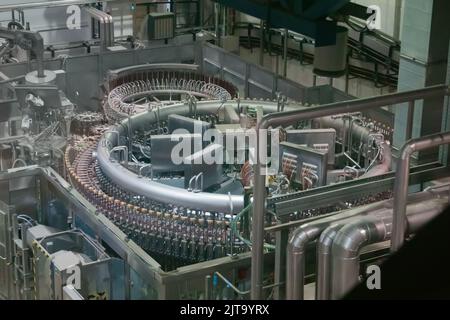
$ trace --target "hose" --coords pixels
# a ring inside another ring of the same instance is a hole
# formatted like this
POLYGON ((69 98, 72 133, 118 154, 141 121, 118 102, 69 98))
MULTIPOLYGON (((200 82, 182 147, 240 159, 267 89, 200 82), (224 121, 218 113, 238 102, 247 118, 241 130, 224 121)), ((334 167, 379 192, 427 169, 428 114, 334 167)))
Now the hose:
POLYGON ((19 158, 17 158, 14 162, 12 166, 12 168, 16 168, 16 164, 19 162, 21 162, 25 168, 27 165, 27 164, 23 159, 19 158))
MULTIPOLYGON (((243 215, 247 213, 253 208, 253 204, 249 204, 249 205, 236 215, 234 219, 231 220, 230 226, 232 230, 233 233, 243 242, 249 247, 251 248, 253 243, 249 240, 242 237, 237 229, 237 222, 243 215)), ((270 244, 265 243, 264 246, 267 249, 271 250, 275 250, 275 246, 270 244)))
POLYGON ((24 29, 23 25, 16 21, 12 21, 8 23, 7 28, 10 30, 12 30, 12 27, 15 26, 17 30, 24 30, 24 29))

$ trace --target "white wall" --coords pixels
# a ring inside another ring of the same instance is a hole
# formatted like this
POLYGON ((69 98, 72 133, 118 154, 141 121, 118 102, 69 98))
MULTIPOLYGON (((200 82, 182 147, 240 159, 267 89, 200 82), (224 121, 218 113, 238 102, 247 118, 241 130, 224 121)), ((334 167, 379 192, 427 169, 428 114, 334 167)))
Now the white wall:
MULTIPOLYGON (((299 61, 295 59, 288 59, 287 78, 300 84, 307 87, 313 86, 314 82, 313 65, 301 65, 299 61)), ((374 82, 358 78, 354 78, 349 81, 349 94, 361 98, 370 97, 390 93, 389 88, 376 88, 374 82)), ((280 57, 270 56, 266 53, 264 56, 264 67, 275 73, 278 71, 280 75, 283 71, 284 60, 280 57), (278 62, 278 69, 277 66, 277 60, 278 62)), ((252 52, 242 47, 240 49, 240 57, 247 61, 255 64, 259 64, 259 48, 254 48, 252 52)), ((333 86, 341 91, 345 91, 345 77, 341 77, 334 80, 333 86)), ((325 85, 330 83, 329 78, 317 77, 317 85, 325 85)))
POLYGON ((115 37, 124 37, 128 36, 133 35, 133 10, 132 12, 130 2, 127 1, 123 2, 113 2, 108 4, 107 8, 109 12, 113 18, 114 26, 114 33, 115 37))
MULTIPOLYGON (((393 37, 394 32, 395 20, 395 13, 396 5, 400 5, 405 0, 401 1, 393 0, 352 0, 352 2, 360 4, 365 6, 376 5, 380 7, 381 11, 381 31, 393 37)), ((400 31, 401 34, 401 28, 400 31)))

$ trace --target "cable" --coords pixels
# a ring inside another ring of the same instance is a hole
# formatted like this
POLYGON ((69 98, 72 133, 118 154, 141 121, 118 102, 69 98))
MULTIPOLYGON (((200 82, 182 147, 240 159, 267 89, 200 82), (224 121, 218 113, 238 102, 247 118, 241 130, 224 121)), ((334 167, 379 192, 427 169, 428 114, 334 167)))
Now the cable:
POLYGON ((349 155, 345 152, 342 154, 355 165, 360 169, 361 169, 361 166, 349 155))
POLYGON ((139 162, 133 153, 132 155, 131 153, 131 158, 134 163, 139 164, 139 162))
POLYGON ((36 221, 34 219, 27 215, 23 214, 17 216, 17 220, 19 220, 23 221, 32 227, 36 225, 36 221))
POLYGON ((140 150, 143 156, 148 159, 151 159, 151 157, 146 154, 143 150, 143 146, 141 144, 140 146, 140 150))
POLYGON ((13 30, 13 28, 11 27, 15 26, 17 30, 24 30, 24 29, 23 25, 16 21, 12 21, 8 23, 7 27, 9 30, 13 30))
POLYGON ((375 163, 378 159, 381 153, 381 149, 383 149, 379 146, 378 145, 378 150, 376 155, 373 160, 370 164, 365 171, 366 174, 372 167, 373 167, 375 163))
MULTIPOLYGON (((244 243, 249 247, 251 248, 253 243, 249 240, 242 237, 237 229, 237 222, 242 216, 248 212, 253 208, 253 204, 250 204, 245 208, 232 219, 230 225, 233 233, 244 243)), ((270 244, 265 243, 264 246, 266 249, 275 250, 275 246, 270 244)))
POLYGON ((25 167, 27 166, 27 162, 26 164, 25 160, 21 159, 22 158, 17 158, 14 162, 12 166, 12 168, 15 168, 17 163, 20 162, 24 165, 22 166, 25 167))
POLYGON ((29 216, 25 214, 21 214, 17 216, 18 218, 27 220, 31 222, 35 222, 35 220, 29 216))

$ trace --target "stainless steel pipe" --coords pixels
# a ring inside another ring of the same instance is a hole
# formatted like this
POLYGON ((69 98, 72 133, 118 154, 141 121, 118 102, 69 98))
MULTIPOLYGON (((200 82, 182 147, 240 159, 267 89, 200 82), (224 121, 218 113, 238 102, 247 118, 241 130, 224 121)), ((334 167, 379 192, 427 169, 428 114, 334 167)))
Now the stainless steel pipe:
POLYGON ((291 236, 287 248, 286 280, 286 300, 303 300, 304 296, 305 256, 307 245, 315 239, 316 239, 322 230, 320 226, 310 226, 307 224, 295 230, 291 236))
POLYGON ((387 210, 383 210, 376 216, 370 216, 342 227, 341 229, 337 231, 332 245, 331 264, 331 286, 330 299, 340 299, 344 293, 358 284, 359 270, 359 258, 360 250, 363 246, 388 240, 391 231, 392 223, 392 218, 391 213, 387 210))
POLYGON ((316 275, 315 292, 315 296, 316 300, 329 300, 331 295, 331 251, 332 245, 336 237, 338 231, 345 225, 345 221, 337 224, 332 225, 323 231, 321 235, 317 244, 316 275))
MULTIPOLYGON (((307 223, 299 227, 290 235, 287 248, 286 296, 288 300, 302 300, 304 296, 305 257, 307 246, 320 237, 317 246, 317 258, 320 258, 321 249, 324 248, 327 236, 325 234, 329 228, 334 228, 337 226, 341 226, 352 221, 357 218, 373 212, 386 206, 386 201, 382 201, 365 206, 349 210, 345 210, 335 215, 307 223)), ((323 273, 317 271, 317 277, 323 273)), ((318 280, 317 278, 316 285, 318 280)))
POLYGON ((106 50, 106 48, 112 46, 114 42, 114 32, 112 16, 102 11, 92 7, 84 7, 85 10, 89 15, 100 23, 100 36, 101 50, 106 50))
MULTIPOLYGON (((288 243, 287 250, 286 296, 288 300, 302 300, 304 296, 305 257, 307 246, 317 239, 316 260, 316 299, 321 300, 325 300, 330 299, 331 291, 331 251, 333 242, 340 229, 345 225, 367 216, 375 215, 381 211, 392 210, 393 204, 393 199, 390 199, 350 210, 346 210, 333 216, 305 224, 296 229, 291 235, 288 243)), ((429 200, 432 194, 427 192, 423 192, 409 196, 408 201, 413 204, 429 200)), ((416 215, 410 217, 412 224, 411 231, 416 232, 414 226, 418 224, 415 220, 416 215)))
POLYGON ((450 144, 450 132, 446 132, 448 133, 436 134, 421 138, 411 140, 405 144, 401 150, 401 154, 396 171, 396 178, 394 188, 394 212, 392 237, 391 246, 391 251, 394 252, 400 249, 403 244, 405 235, 406 227, 405 214, 406 216, 406 201, 408 193, 409 182, 410 160, 411 156, 414 152, 421 151, 446 144, 450 144))
POLYGON ((284 31, 284 37, 283 56, 283 64, 284 62, 283 75, 285 77, 287 77, 288 63, 288 47, 289 35, 289 31, 290 30, 286 29, 284 31))
MULTIPOLYGON (((372 212, 385 206, 385 201, 375 203, 362 207, 344 211, 333 216, 307 223, 294 230, 289 239, 287 249, 286 296, 288 300, 302 300, 304 297, 304 286, 305 266, 306 260, 305 255, 308 244, 320 238, 317 245, 317 260, 323 258, 325 254, 325 250, 331 251, 331 245, 326 249, 327 230, 330 228, 342 227, 345 223, 348 223, 359 217, 372 212)), ((319 279, 320 275, 325 275, 329 273, 318 269, 316 280, 316 296, 319 291, 317 287, 319 283, 327 283, 326 279, 319 279)), ((327 266, 327 264, 322 264, 318 263, 317 268, 321 268, 320 266, 327 266)), ((322 292, 328 291, 324 289, 322 292)))
MULTIPOLYGON (((97 159, 104 174, 112 181, 116 184, 120 185, 123 189, 132 193, 143 195, 148 198, 165 203, 169 203, 194 209, 222 212, 227 212, 239 213, 244 207, 244 197, 239 195, 230 196, 223 194, 205 193, 207 192, 195 193, 189 192, 184 189, 162 184, 155 181, 140 178, 138 174, 133 173, 118 163, 110 160, 109 155, 110 150, 118 145, 117 135, 122 136, 128 135, 128 120, 125 120, 116 128, 117 132, 109 132, 105 133, 99 142, 97 149, 97 159)), ((170 114, 189 115, 189 110, 184 103, 182 104, 165 107, 157 110, 141 113, 130 118, 133 124, 133 130, 144 130, 151 123, 166 120, 170 114)), ((259 101, 247 101, 245 100, 240 102, 240 105, 259 106, 263 108, 264 112, 276 112, 277 106, 275 102, 259 101)), ((217 101, 202 101, 197 103, 197 114, 207 114, 217 112, 217 101)), ((290 104, 285 108, 292 110, 302 108, 302 105, 290 104)), ((231 101, 227 104, 238 110, 239 103, 231 101)))
MULTIPOLYGON (((265 116, 258 122, 257 131, 279 126, 282 125, 290 125, 303 120, 307 120, 345 113, 350 113, 368 110, 381 107, 388 105, 392 105, 422 99, 449 95, 450 89, 448 85, 439 85, 416 90, 390 94, 382 96, 329 104, 319 106, 301 110, 290 111, 274 114, 269 114, 265 116)), ((252 229, 253 235, 252 256, 251 279, 251 299, 258 300, 262 298, 263 263, 264 247, 264 223, 266 203, 266 167, 262 165, 260 152, 257 152, 258 155, 255 167, 255 180, 253 204, 253 210, 252 229)), ((262 141, 257 133, 257 141, 258 149, 263 149, 267 146, 261 146, 262 141)))
MULTIPOLYGON (((391 233, 393 226, 393 209, 380 210, 376 215, 368 216, 362 220, 348 224, 338 231, 332 246, 332 252, 331 293, 331 299, 339 299, 359 283, 360 265, 359 255, 362 247, 391 239, 391 233)), ((444 198, 438 198, 409 205, 407 218, 409 226, 408 233, 414 233, 432 219, 442 212, 448 204, 448 199, 444 198)))
POLYGON ((103 14, 101 14, 101 11, 92 7, 84 7, 85 11, 95 20, 99 22, 100 26, 100 31, 99 29, 100 37, 100 48, 103 52, 106 48, 106 40, 105 36, 106 32, 106 23, 107 23, 103 14))
POLYGON ((370 137, 371 131, 367 128, 351 122, 353 121, 348 117, 335 117, 329 116, 327 117, 323 117, 316 119, 314 119, 314 123, 318 124, 323 128, 331 128, 336 130, 337 134, 343 137, 343 141, 345 144, 349 142, 345 140, 347 139, 347 135, 351 135, 356 137, 360 141, 366 143, 368 142, 370 137), (351 129, 350 133, 346 132, 351 129))

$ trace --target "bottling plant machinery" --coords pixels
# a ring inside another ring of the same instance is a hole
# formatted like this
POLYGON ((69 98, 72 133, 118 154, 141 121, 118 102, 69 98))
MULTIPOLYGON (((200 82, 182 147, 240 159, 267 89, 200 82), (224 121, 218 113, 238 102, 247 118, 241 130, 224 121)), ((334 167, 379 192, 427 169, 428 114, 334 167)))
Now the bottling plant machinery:
MULTIPOLYGON (((449 86, 439 86, 367 99, 357 100, 329 86, 306 88, 210 44, 181 35, 166 39, 119 46, 112 37, 81 47, 68 46, 44 51, 40 34, 6 27, 0 35, 8 40, 8 57, 0 67, 0 133, 0 296, 12 299, 305 299, 305 287, 313 287, 316 299, 338 299, 356 285, 366 266, 380 263, 388 258, 391 237, 393 253, 410 236, 443 210, 449 200, 448 186, 432 182, 449 175, 444 152, 437 161, 422 163, 412 160, 413 166, 409 172, 411 154, 417 151, 450 143, 450 134, 440 134, 412 140, 400 150, 393 145, 394 116, 382 107, 449 95, 449 86), (14 55, 25 48, 33 52, 29 58, 20 60, 14 55), (416 191, 407 196, 409 181, 416 191), (30 48, 23 45, 24 39, 32 39, 30 48)), ((88 9, 92 16, 102 16, 98 9, 88 9)), ((106 32, 108 19, 104 19, 102 31, 106 32)))

